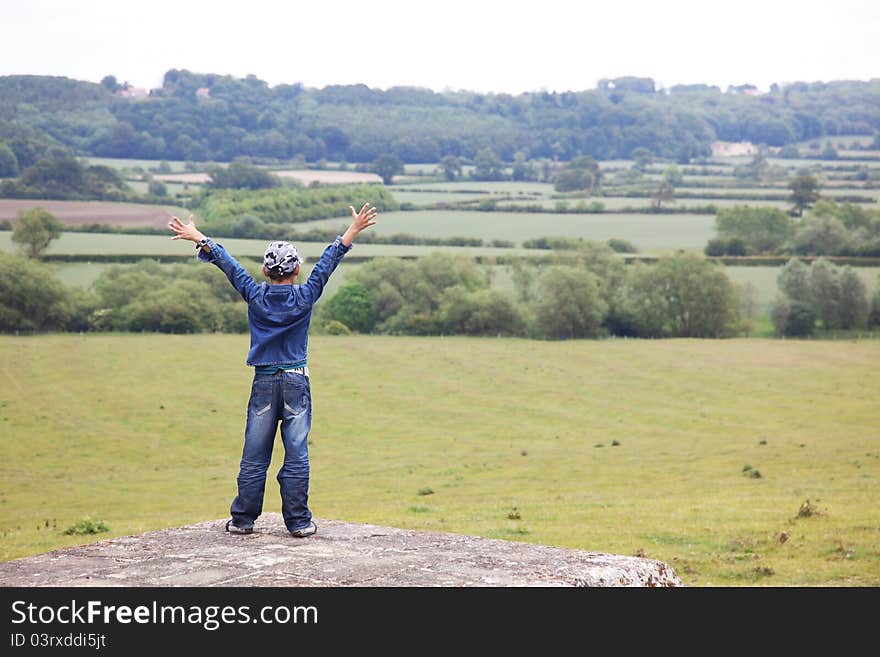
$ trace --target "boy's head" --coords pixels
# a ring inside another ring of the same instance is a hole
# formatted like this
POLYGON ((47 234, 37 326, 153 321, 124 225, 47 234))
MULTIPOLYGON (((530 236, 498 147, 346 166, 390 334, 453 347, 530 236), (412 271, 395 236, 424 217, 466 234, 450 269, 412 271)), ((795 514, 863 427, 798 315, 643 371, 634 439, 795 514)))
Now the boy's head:
POLYGON ((277 281, 290 278, 296 275, 303 261, 295 247, 287 241, 273 241, 268 244, 263 257, 263 273, 273 281, 277 281))

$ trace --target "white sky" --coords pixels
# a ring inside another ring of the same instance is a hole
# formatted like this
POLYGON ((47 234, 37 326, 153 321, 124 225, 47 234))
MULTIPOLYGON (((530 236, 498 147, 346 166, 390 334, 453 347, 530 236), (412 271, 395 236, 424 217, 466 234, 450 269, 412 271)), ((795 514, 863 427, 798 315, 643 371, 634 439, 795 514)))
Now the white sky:
POLYGON ((492 92, 591 90, 599 79, 628 75, 652 77, 661 87, 680 83, 753 84, 765 90, 774 82, 880 78, 880 0, 739 0, 727 3, 708 0, 621 0, 590 2, 586 0, 434 0, 430 2, 386 0, 246 0, 0 0, 0 75, 27 74, 57 75, 96 82, 109 73, 138 87, 159 87, 165 72, 172 68, 242 77, 251 73, 273 85, 300 82, 309 87, 357 83, 384 89, 397 85, 492 92))

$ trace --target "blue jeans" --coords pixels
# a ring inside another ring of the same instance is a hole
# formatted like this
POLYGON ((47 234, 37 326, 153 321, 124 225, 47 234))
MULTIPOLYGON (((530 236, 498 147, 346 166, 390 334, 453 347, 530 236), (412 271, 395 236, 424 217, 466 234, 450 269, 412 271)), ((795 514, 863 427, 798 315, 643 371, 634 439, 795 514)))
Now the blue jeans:
POLYGON ((238 493, 230 508, 233 524, 242 528, 252 527, 262 511, 267 471, 271 460, 274 442, 279 422, 285 453, 284 462, 277 475, 282 499, 282 514, 288 530, 293 531, 309 526, 312 516, 308 506, 309 473, 308 438, 311 422, 311 399, 309 378, 298 373, 280 371, 274 374, 255 374, 248 406, 244 445, 238 478, 238 493))

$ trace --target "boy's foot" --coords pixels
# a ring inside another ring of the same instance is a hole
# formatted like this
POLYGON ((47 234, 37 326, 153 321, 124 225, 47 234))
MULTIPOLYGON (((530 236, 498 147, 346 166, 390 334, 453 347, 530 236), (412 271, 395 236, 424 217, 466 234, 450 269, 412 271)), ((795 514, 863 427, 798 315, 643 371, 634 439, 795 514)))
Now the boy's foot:
POLYGON ((233 524, 232 518, 226 522, 225 528, 227 532, 235 534, 253 534, 253 527, 241 528, 233 524))
POLYGON ((309 536, 315 534, 317 531, 317 527, 315 523, 310 521, 309 525, 303 528, 295 530, 290 531, 291 536, 301 538, 309 536))

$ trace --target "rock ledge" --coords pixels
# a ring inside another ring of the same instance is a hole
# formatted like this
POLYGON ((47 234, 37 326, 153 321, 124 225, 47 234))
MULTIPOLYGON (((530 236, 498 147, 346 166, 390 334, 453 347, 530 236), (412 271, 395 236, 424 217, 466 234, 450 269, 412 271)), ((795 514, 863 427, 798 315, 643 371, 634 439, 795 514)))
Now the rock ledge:
POLYGON ((0 563, 0 586, 66 586, 163 587, 186 586, 422 587, 635 586, 682 586, 673 569, 661 561, 463 535, 398 529, 381 526, 317 519, 318 534, 305 539, 292 538, 285 530, 279 513, 268 513, 261 516, 252 535, 232 535, 224 532, 224 519, 66 548, 32 557, 0 563))

